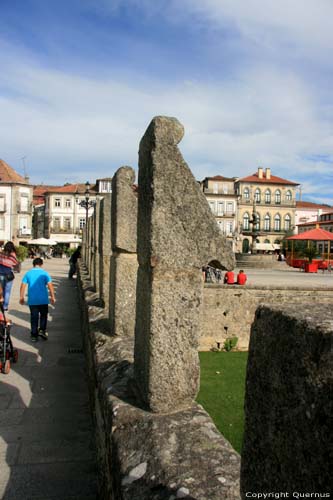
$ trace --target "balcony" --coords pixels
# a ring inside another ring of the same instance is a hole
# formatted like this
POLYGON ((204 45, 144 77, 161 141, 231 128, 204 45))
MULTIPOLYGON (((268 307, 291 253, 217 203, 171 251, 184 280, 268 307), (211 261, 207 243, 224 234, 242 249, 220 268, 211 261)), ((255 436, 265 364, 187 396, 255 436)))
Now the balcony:
POLYGON ((31 233, 31 228, 22 228, 17 231, 17 236, 20 238, 24 237, 31 236, 32 232, 31 233))

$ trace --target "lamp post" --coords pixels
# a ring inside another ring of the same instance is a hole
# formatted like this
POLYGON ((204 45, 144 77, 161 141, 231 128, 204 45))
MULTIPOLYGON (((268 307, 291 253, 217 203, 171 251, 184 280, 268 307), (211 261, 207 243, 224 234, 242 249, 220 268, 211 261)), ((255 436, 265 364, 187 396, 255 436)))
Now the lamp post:
POLYGON ((256 246, 256 240, 258 235, 258 231, 256 226, 258 221, 258 219, 256 211, 256 201, 254 197, 253 202, 253 206, 252 219, 248 222, 250 223, 252 227, 251 234, 252 239, 251 246, 251 251, 252 255, 257 253, 256 246))
POLYGON ((86 213, 85 218, 85 228, 87 225, 89 211, 89 207, 90 209, 96 205, 96 201, 94 200, 90 200, 90 184, 88 180, 85 184, 86 187, 85 192, 85 196, 84 200, 78 201, 80 200, 77 200, 77 204, 83 208, 85 208, 86 213))

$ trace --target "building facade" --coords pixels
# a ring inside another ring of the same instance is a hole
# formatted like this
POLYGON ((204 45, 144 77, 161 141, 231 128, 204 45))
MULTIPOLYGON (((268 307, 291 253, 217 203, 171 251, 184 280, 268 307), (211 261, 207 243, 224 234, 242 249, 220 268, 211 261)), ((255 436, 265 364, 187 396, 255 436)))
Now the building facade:
POLYGON ((304 201, 296 201, 295 221, 296 229, 297 231, 299 225, 318 221, 322 213, 333 212, 333 207, 326 205, 318 204, 310 202, 304 201))
POLYGON ((32 210, 33 186, 30 185, 28 177, 23 177, 19 174, 3 160, 0 160, 0 244, 2 245, 7 241, 12 240, 15 245, 23 244, 32 238, 32 210))
POLYGON ((245 253, 251 250, 251 244, 254 236, 257 245, 257 249, 264 250, 274 250, 274 248, 278 248, 285 235, 295 231, 296 190, 299 184, 276 176, 271 174, 271 170, 268 168, 264 169, 260 166, 257 172, 249 176, 238 179, 235 183, 235 190, 238 196, 238 225, 237 232, 239 235, 239 242, 237 251, 245 253))
POLYGON ((94 206, 86 206, 87 200, 93 205, 97 197, 111 193, 111 178, 98 179, 92 187, 88 184, 69 184, 62 186, 35 186, 34 193, 34 238, 44 237, 53 239, 63 246, 72 247, 77 247, 81 242, 82 231, 85 226, 87 217, 91 216, 94 210, 94 206), (88 198, 87 197, 87 186, 89 191, 88 198))
POLYGON ((213 177, 206 177, 200 184, 212 212, 221 231, 233 244, 233 249, 235 252, 235 232, 238 224, 237 217, 237 196, 235 192, 235 178, 229 178, 218 175, 213 177))

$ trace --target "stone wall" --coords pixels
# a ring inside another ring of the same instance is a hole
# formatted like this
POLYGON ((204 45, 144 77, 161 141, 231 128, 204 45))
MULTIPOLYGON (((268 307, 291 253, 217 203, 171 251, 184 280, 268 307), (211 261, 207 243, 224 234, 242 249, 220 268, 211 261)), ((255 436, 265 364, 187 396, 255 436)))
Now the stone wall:
POLYGON ((333 310, 323 304, 316 304, 309 308, 309 303, 258 308, 251 332, 246 388, 245 409, 245 431, 242 455, 242 498, 254 497, 250 492, 268 493, 273 492, 283 492, 291 498, 299 491, 309 499, 310 495, 328 497, 332 488, 332 478, 331 474, 332 456, 331 440, 333 407, 333 353, 332 349, 333 331, 333 310))
POLYGON ((240 457, 226 440, 217 430, 211 419, 201 406, 193 402, 181 411, 164 414, 156 414, 148 412, 139 406, 137 399, 132 389, 134 337, 112 337, 102 329, 103 324, 100 320, 102 309, 91 304, 96 294, 91 291, 91 282, 83 264, 81 264, 79 286, 84 330, 83 334, 88 370, 88 377, 91 400, 94 412, 99 479, 99 500, 169 500, 179 498, 185 498, 189 500, 235 500, 240 498, 239 489, 240 457))
POLYGON ((333 289, 326 288, 305 290, 299 287, 290 288, 282 287, 236 286, 207 284, 204 289, 203 306, 200 329, 201 333, 199 349, 204 351, 213 348, 222 347, 226 337, 238 336, 238 349, 243 350, 248 349, 251 328, 257 307, 263 304, 270 305, 287 304, 291 303, 298 304, 307 303, 307 310, 311 310, 314 304, 333 304, 333 289))

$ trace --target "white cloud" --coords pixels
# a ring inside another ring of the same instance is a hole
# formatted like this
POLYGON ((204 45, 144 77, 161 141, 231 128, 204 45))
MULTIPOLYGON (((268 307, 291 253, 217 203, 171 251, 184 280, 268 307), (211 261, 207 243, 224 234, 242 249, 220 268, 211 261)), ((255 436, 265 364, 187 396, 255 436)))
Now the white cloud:
MULTIPOLYGON (((26 154, 32 171, 36 166, 35 182, 46 179, 36 178, 42 166, 50 169, 49 178, 61 183, 70 175, 78 175, 67 170, 72 165, 83 178, 112 174, 115 169, 124 164, 136 166, 139 141, 152 117, 158 114, 175 116, 184 124, 186 132, 180 147, 194 174, 199 178, 211 175, 243 176, 255 171, 258 165, 269 166, 276 175, 299 181, 316 168, 316 183, 320 185, 320 178, 332 170, 327 162, 310 160, 313 155, 333 155, 332 114, 332 101, 325 100, 324 114, 321 93, 300 74, 295 71, 253 61, 253 66, 236 67, 231 80, 226 76, 221 80, 176 82, 151 81, 145 78, 144 72, 135 79, 125 79, 113 68, 113 77, 84 77, 40 66, 31 54, 18 52, 6 43, 6 50, 1 52, 2 82, 3 91, 0 97, 2 119, 0 125, 0 156, 11 164, 26 154)), ((235 23, 251 25, 257 34, 259 24, 267 29, 269 23, 262 11, 257 17, 248 10, 237 18, 241 2, 215 1, 205 1, 205 16, 215 22, 233 18, 235 23)), ((300 24, 304 16, 297 20, 295 13, 290 15, 287 27, 292 35, 292 26, 300 24)), ((186 0, 187 7, 199 9, 202 2, 186 0)), ((280 27, 282 14, 277 12, 273 22, 280 27)), ((306 183, 303 192, 311 192, 311 183, 306 183)), ((304 36, 300 26, 296 36, 304 36)), ((250 3, 254 8, 259 2, 254 0, 250 3)), ((326 4, 325 0, 317 0, 318 4, 326 4)))

